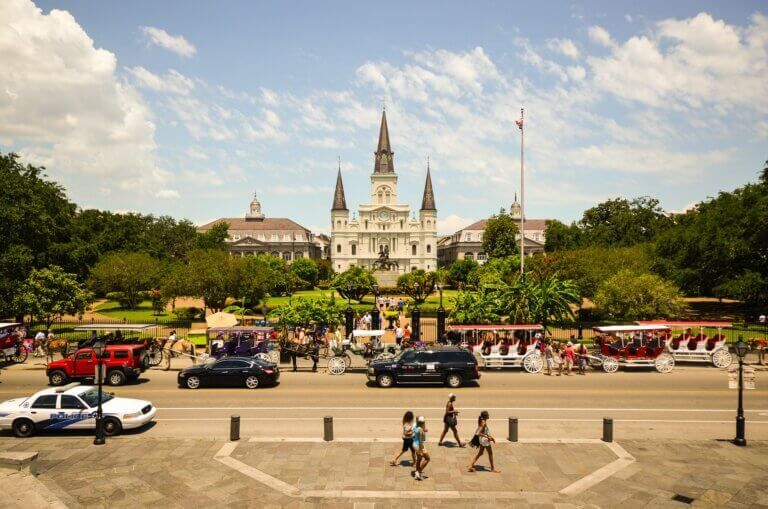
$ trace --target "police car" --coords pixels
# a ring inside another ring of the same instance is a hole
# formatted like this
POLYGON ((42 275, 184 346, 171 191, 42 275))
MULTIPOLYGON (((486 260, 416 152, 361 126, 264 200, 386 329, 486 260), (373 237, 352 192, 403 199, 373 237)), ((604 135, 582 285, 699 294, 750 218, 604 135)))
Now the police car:
MULTIPOLYGON (((0 404, 0 430, 12 430, 17 437, 30 437, 38 430, 57 431, 75 429, 95 429, 95 420, 98 402, 98 388, 91 386, 82 386, 78 383, 72 383, 65 386, 46 389, 26 398, 11 399, 0 404)), ((140 427, 150 422, 156 414, 156 409, 149 401, 116 397, 109 393, 102 391, 102 409, 104 420, 104 431, 107 436, 117 435, 124 429, 132 429, 140 427)))

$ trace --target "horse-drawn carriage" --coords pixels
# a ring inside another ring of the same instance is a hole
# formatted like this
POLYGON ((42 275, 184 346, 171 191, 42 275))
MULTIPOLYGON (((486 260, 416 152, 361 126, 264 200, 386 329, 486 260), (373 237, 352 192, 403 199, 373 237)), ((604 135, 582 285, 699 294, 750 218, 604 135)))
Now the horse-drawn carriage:
POLYGON ((211 356, 218 359, 225 357, 255 357, 265 361, 278 364, 280 359, 273 327, 265 326, 236 326, 232 327, 216 327, 208 329, 208 334, 216 336, 210 343, 209 351, 211 356))
POLYGON ((732 356, 726 343, 726 337, 721 329, 733 327, 731 322, 700 321, 670 321, 658 320, 656 321, 642 321, 636 323, 646 325, 664 325, 671 329, 668 333, 666 339, 667 352, 673 356, 676 362, 683 362, 710 363, 719 368, 727 368, 732 362, 732 356), (706 333, 706 329, 717 329, 716 334, 710 336, 706 333), (675 337, 672 331, 676 329, 682 331, 675 337), (694 335, 694 329, 698 329, 698 333, 694 335))
POLYGON ((593 329, 597 334, 595 340, 593 354, 588 356, 591 365, 595 367, 602 366, 603 370, 608 373, 616 372, 621 365, 626 368, 645 367, 653 367, 660 373, 670 373, 674 367, 675 360, 671 353, 666 352, 666 338, 670 328, 665 325, 655 324, 647 325, 623 325, 594 327, 593 329))
MULTIPOLYGON (((146 367, 157 366, 163 358, 162 349, 158 340, 150 331, 159 327, 153 324, 128 324, 122 323, 78 325, 74 329, 74 333, 91 333, 88 337, 76 340, 75 350, 88 347, 92 347, 95 341, 103 339, 106 345, 117 344, 144 344, 146 352, 146 367)), ((54 345, 49 343, 46 347, 48 356, 52 361, 54 352, 59 351, 63 358, 67 356, 71 347, 70 342, 75 340, 68 340, 64 338, 57 338, 54 345)))
POLYGON ((514 325, 454 325, 449 332, 449 336, 459 332, 461 336, 460 344, 482 358, 484 368, 500 368, 510 367, 517 368, 521 367, 530 373, 539 373, 543 366, 543 361, 540 351, 535 347, 544 329, 542 325, 536 324, 516 324, 514 325))
POLYGON ((350 368, 352 363, 351 354, 360 357, 367 363, 393 358, 397 351, 395 344, 385 345, 381 339, 385 334, 385 330, 354 330, 349 338, 343 340, 341 345, 331 344, 331 349, 335 356, 343 357, 346 368, 350 368), (369 342, 358 342, 358 338, 369 338, 369 342))
POLYGON ((28 356, 28 351, 24 343, 24 333, 25 329, 22 324, 13 322, 14 323, 0 323, 0 355, 5 362, 11 361, 15 363, 21 363, 25 362, 28 356))

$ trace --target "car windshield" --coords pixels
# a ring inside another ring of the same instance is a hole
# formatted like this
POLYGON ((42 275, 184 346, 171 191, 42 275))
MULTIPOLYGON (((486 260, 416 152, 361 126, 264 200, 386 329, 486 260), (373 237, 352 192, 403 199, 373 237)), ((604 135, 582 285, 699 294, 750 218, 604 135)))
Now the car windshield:
POLYGON ((217 359, 213 358, 210 358, 203 363, 203 367, 206 368, 212 368, 215 363, 216 363, 217 359))
MULTIPOLYGON (((79 395, 82 400, 90 407, 93 408, 97 406, 98 402, 98 391, 96 388, 92 388, 84 392, 79 395)), ((102 404, 114 398, 114 396, 106 392, 102 392, 102 404)))
POLYGON ((414 354, 414 350, 405 349, 407 350, 403 350, 397 354, 394 358, 394 361, 398 361, 402 360, 404 356, 409 356, 409 357, 414 354))

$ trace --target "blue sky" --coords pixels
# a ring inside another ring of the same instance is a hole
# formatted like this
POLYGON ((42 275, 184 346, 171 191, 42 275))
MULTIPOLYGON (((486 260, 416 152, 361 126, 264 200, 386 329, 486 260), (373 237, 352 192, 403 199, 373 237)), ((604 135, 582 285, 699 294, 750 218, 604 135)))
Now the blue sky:
POLYGON ((428 155, 430 159, 442 233, 447 233, 508 206, 519 187, 519 133, 514 125, 521 105, 526 107, 526 215, 572 221, 586 208, 609 197, 655 195, 667 210, 683 210, 694 202, 754 179, 768 154, 768 16, 763 2, 135 2, 109 2, 8 0, 0 5, 0 54, 10 72, 0 74, 0 151, 20 151, 25 161, 47 165, 49 175, 66 186, 71 197, 82 206, 187 217, 196 222, 243 214, 255 190, 268 216, 290 217, 316 231, 327 231, 338 155, 341 159, 348 206, 367 202, 382 99, 386 98, 390 132, 400 184, 400 200, 419 207, 428 155))

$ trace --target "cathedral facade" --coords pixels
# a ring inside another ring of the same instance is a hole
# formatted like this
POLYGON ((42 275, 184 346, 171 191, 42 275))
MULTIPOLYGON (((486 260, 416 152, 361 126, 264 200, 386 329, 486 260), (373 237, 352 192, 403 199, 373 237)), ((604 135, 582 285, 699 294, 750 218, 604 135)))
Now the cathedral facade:
POLYGON ((390 144, 386 115, 383 111, 373 172, 370 177, 370 203, 360 205, 358 213, 351 216, 346 201, 341 173, 339 169, 331 212, 331 256, 334 270, 340 272, 355 266, 373 269, 381 284, 391 285, 397 275, 417 269, 432 271, 437 270, 437 212, 429 167, 427 167, 426 179, 421 206, 416 217, 416 213, 411 214, 409 205, 398 202, 397 176, 390 144), (381 269, 383 259, 389 262, 381 269))

